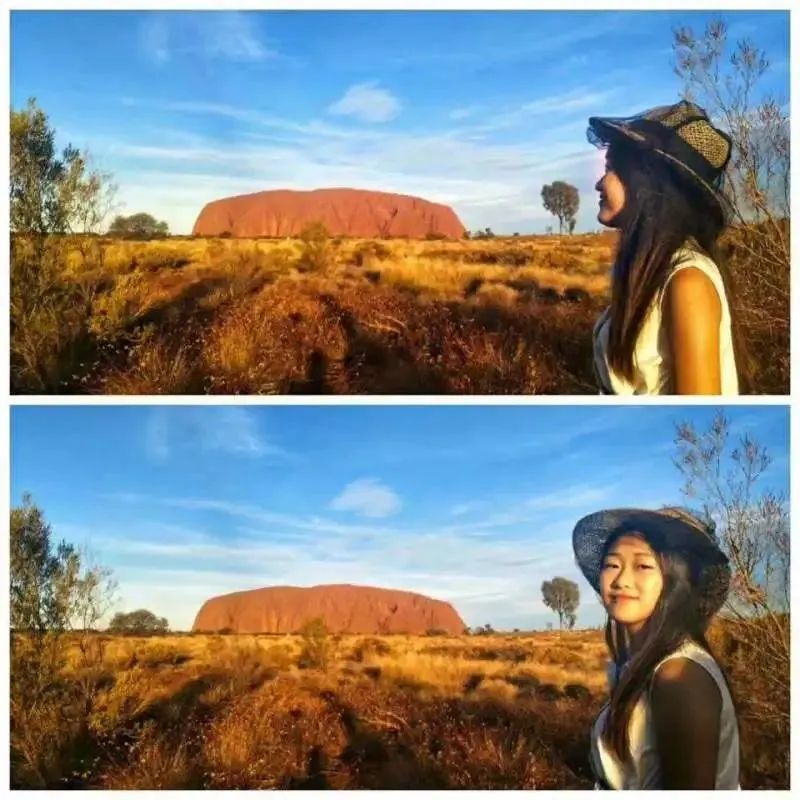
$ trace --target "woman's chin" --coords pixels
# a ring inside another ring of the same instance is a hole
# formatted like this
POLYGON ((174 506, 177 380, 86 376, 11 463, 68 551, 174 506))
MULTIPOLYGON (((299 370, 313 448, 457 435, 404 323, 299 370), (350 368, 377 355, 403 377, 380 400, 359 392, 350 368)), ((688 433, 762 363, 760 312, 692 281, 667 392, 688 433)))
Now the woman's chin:
POLYGON ((642 622, 638 615, 628 614, 611 613, 610 617, 616 622, 623 625, 635 625, 642 622))
POLYGON ((597 219, 599 223, 606 227, 613 228, 617 226, 614 223, 616 215, 610 213, 608 210, 600 208, 602 209, 598 212, 597 219))

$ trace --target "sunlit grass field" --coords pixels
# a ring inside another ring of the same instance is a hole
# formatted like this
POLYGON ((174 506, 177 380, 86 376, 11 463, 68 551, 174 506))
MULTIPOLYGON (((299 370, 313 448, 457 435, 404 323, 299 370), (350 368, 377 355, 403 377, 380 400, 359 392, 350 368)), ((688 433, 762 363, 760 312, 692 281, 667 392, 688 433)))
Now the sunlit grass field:
POLYGON ((607 293, 614 238, 605 234, 452 241, 319 239, 259 240, 184 238, 139 242, 87 237, 51 239, 44 255, 33 255, 30 243, 15 239, 12 260, 19 275, 38 257, 62 285, 71 302, 18 315, 12 338, 12 383, 15 392, 108 393, 577 393, 594 391, 591 363, 591 328, 607 293))
MULTIPOLYGON (((146 638, 93 635, 90 661, 75 639, 63 673, 63 699, 55 709, 38 708, 25 697, 12 704, 12 784, 18 787, 145 789, 162 788, 495 788, 592 788, 587 756, 589 726, 606 698, 606 647, 600 630, 459 636, 384 636, 328 635, 314 641, 298 635, 188 634, 146 638)), ((788 759, 788 731, 778 732, 758 719, 759 664, 739 663, 735 640, 720 628, 712 631, 712 646, 728 671, 740 703, 744 787, 780 786, 788 759)))

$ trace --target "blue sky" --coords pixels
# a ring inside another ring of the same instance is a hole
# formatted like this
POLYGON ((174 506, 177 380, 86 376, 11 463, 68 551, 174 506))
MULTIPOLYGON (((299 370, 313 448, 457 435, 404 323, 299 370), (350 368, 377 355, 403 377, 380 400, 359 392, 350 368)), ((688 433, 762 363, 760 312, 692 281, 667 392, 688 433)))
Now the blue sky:
MULTIPOLYGON (((119 583, 118 610, 148 607, 178 629, 189 629, 202 602, 215 594, 270 585, 363 584, 415 591, 452 602, 469 626, 489 623, 501 629, 543 627, 553 616, 541 603, 540 583, 559 574, 579 582, 582 594, 578 625, 600 624, 603 617, 598 601, 573 562, 570 533, 579 517, 605 507, 627 506, 658 507, 682 502, 680 475, 672 463, 675 423, 686 420, 706 429, 716 409, 709 407, 532 407, 160 406, 12 407, 11 490, 14 505, 27 490, 44 510, 56 536, 88 549, 98 561, 112 568, 119 583)), ((788 492, 788 409, 763 406, 727 408, 735 433, 751 432, 775 458, 762 486, 788 492)))
POLYGON ((579 188, 581 199, 577 231, 597 229, 594 187, 604 159, 585 139, 586 120, 591 115, 626 115, 679 99, 681 86, 671 67, 672 28, 687 23, 699 34, 709 19, 721 16, 729 23, 731 41, 751 36, 773 61, 762 87, 788 100, 788 12, 695 12, 683 11, 454 12, 13 12, 11 16, 11 103, 17 109, 32 95, 49 115, 60 141, 88 149, 117 180, 121 213, 148 211, 167 221, 173 233, 188 233, 203 204, 218 197, 276 188, 305 189, 338 186, 395 191, 452 205, 468 230, 490 226, 498 233, 541 232, 555 221, 541 206, 541 186, 554 180, 567 180, 579 188))

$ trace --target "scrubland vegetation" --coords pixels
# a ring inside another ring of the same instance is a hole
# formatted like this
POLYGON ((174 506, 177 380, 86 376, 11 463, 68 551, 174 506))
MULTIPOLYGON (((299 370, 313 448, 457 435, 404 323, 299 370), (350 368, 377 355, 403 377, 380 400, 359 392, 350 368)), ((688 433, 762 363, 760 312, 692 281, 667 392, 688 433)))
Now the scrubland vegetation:
MULTIPOLYGON (((466 393, 595 393, 591 364, 591 327, 607 300, 614 234, 499 238, 473 241, 354 240, 333 238, 313 229, 296 240, 172 239, 142 242, 89 237, 12 238, 12 390, 21 393, 466 393)), ((746 330, 757 357, 755 383, 759 392, 788 391, 788 327, 774 324, 779 310, 762 308, 746 330)), ((734 266, 749 288, 746 252, 729 247, 734 266)))
MULTIPOLYGON (((147 638, 92 635, 97 659, 87 663, 78 637, 73 638, 57 688, 48 701, 12 702, 12 784, 18 787, 146 789, 168 788, 591 788, 587 756, 589 726, 605 699, 605 645, 600 631, 470 636, 253 635, 173 635, 147 638)), ((715 626, 711 642, 730 673, 739 708, 743 748, 743 787, 788 786, 788 731, 768 727, 759 715, 759 662, 739 647, 734 630, 715 626)))

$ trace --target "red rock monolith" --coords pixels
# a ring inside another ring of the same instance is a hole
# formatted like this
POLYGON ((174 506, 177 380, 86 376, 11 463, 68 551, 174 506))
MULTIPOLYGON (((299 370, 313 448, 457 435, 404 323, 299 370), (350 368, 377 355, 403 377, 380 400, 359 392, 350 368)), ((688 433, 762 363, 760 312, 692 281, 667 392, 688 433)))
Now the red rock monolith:
POLYGON ((383 192, 343 188, 332 188, 307 191, 273 190, 215 200, 205 205, 194 224, 193 235, 247 237, 297 237, 309 224, 321 222, 330 234, 362 238, 390 237, 421 238, 434 234, 458 240, 466 230, 452 208, 416 197, 383 192))
POLYGON ((218 631, 227 629, 239 633, 295 633, 310 620, 321 616, 330 632, 370 634, 404 633, 419 634, 435 629, 454 634, 463 633, 464 621, 449 603, 412 592, 346 584, 307 587, 275 586, 212 597, 203 604, 197 615, 192 630, 197 631, 218 631))

